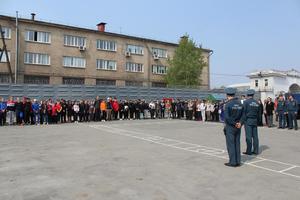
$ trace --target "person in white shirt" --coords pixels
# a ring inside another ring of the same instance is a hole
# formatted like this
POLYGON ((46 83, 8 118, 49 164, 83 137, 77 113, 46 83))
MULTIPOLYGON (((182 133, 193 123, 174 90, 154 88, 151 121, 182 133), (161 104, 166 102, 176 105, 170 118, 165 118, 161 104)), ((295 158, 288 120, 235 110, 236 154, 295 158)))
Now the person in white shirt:
POLYGON ((74 106, 73 104, 74 118, 74 122, 77 123, 78 123, 78 119, 79 107, 78 102, 75 102, 74 106))
POLYGON ((151 115, 151 119, 154 119, 155 109, 156 107, 154 102, 152 100, 149 104, 150 113, 151 115))
POLYGON ((214 105, 211 103, 209 101, 206 107, 208 107, 206 109, 206 113, 207 121, 212 121, 212 115, 214 111, 214 105))
POLYGON ((205 122, 206 120, 206 112, 205 114, 206 108, 206 103, 205 105, 204 101, 201 101, 200 105, 200 109, 202 117, 202 121, 205 122))

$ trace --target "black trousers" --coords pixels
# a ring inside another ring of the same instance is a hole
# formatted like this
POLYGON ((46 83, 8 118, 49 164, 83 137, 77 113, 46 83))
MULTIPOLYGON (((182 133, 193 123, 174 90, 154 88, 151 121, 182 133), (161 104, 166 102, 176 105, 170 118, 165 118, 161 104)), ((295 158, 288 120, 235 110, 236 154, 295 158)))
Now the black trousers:
POLYGON ((95 121, 100 121, 101 117, 101 112, 99 108, 96 108, 95 111, 95 121))
POLYGON ((29 111, 25 111, 24 114, 24 120, 25 124, 28 124, 30 121, 30 112, 29 111))
POLYGON ((128 119, 129 112, 130 111, 126 110, 124 112, 124 119, 128 119))
POLYGON ((140 119, 140 110, 136 110, 135 113, 135 119, 140 119))
POLYGON ((4 121, 4 112, 0 111, 0 126, 3 126, 5 124, 4 121))
POLYGON ((133 119, 134 117, 134 111, 132 111, 134 110, 130 111, 130 119, 133 119))
POLYGON ((102 115, 101 120, 106 120, 107 115, 106 111, 102 111, 102 115))
POLYGON ((66 114, 67 113, 63 112, 61 114, 61 123, 65 123, 66 121, 66 114))

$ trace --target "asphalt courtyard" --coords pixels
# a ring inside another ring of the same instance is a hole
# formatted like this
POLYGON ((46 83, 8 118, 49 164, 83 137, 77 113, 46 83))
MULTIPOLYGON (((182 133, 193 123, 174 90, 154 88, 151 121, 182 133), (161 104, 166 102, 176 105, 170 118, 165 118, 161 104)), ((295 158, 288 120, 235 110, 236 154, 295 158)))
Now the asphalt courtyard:
MULTIPOLYGON (((300 131, 263 128, 259 129, 261 155, 257 156, 242 156, 243 166, 236 168, 225 167, 223 163, 228 161, 224 137, 221 123, 208 123, 180 120, 141 120, 139 121, 122 121, 42 126, 10 127, 0 127, 0 200, 192 200, 209 199, 242 200, 264 199, 281 200, 300 200, 300 131)), ((244 131, 241 138, 242 152, 245 148, 244 131)))

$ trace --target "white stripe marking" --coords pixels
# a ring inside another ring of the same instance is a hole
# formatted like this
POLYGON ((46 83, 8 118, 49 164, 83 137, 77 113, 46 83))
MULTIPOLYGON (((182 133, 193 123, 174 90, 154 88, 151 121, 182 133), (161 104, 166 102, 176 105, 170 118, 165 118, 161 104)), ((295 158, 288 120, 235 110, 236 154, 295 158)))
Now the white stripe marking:
POLYGON ((295 168, 297 168, 297 166, 294 166, 290 167, 280 171, 281 172, 285 172, 295 168))
POLYGON ((264 161, 266 161, 266 159, 260 159, 262 160, 258 160, 251 162, 244 162, 247 164, 252 164, 264 161))
MULTIPOLYGON (((131 137, 158 144, 165 146, 172 147, 178 149, 185 150, 183 151, 196 152, 202 154, 211 156, 224 159, 228 159, 228 156, 223 156, 217 155, 214 153, 207 153, 209 152, 207 151, 212 152, 211 149, 215 149, 217 151, 224 153, 225 151, 221 149, 199 145, 172 139, 165 138, 158 136, 146 134, 138 133, 134 131, 131 131, 118 128, 104 125, 88 125, 88 128, 89 127, 116 134, 131 137), (189 144, 193 146, 192 147, 184 148, 176 146, 173 145, 180 143, 189 144), (160 142, 161 141, 177 141, 177 143, 172 144, 168 144, 160 142), (159 137, 162 139, 157 141, 155 140, 151 140, 151 135, 153 139, 154 138, 159 137), (205 150, 203 151, 199 151, 200 149, 205 150), (105 128, 107 129, 102 129, 105 128), (147 136, 149 137, 144 137, 147 136)), ((296 178, 300 178, 300 176, 295 175, 290 173, 285 172, 287 171, 300 166, 294 165, 287 163, 282 162, 268 159, 260 157, 250 156, 251 157, 257 158, 261 159, 261 160, 250 162, 241 162, 246 165, 265 170, 284 175, 290 176, 296 178), (288 168, 280 171, 274 170, 269 168, 256 165, 254 163, 262 162, 263 161, 269 161, 275 163, 286 165, 291 167, 288 168)))

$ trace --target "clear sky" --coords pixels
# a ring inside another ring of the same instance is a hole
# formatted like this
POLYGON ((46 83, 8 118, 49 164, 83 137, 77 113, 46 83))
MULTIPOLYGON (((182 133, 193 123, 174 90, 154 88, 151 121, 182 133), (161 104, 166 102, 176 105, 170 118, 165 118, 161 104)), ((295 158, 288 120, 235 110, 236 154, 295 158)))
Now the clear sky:
POLYGON ((285 70, 293 68, 300 70, 300 0, 199 0, 152 0, 148 1, 136 0, 13 0, 0 0, 0 14, 9 15, 15 15, 15 11, 19 11, 21 17, 30 18, 30 12, 36 12, 36 19, 91 28, 96 28, 96 24, 100 22, 107 22, 107 31, 146 37, 173 42, 178 42, 179 37, 186 33, 190 35, 196 42, 206 48, 211 48, 214 52, 211 58, 211 83, 213 87, 244 82, 249 82, 245 75, 254 70, 271 68, 285 70))

